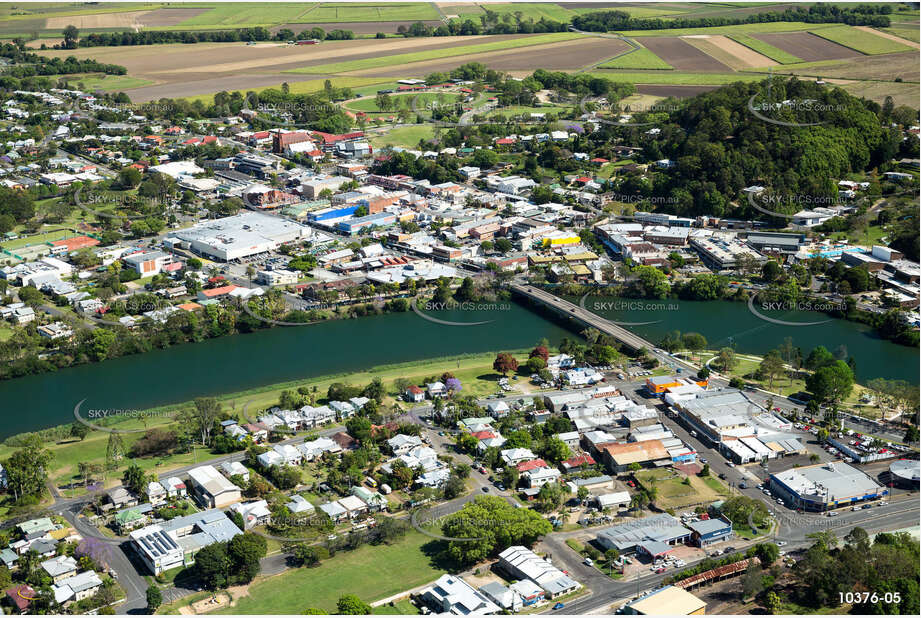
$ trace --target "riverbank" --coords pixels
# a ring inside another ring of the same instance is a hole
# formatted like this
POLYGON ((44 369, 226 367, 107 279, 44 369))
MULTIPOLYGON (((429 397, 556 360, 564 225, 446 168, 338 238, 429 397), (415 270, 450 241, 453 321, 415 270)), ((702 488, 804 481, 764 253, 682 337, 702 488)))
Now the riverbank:
MULTIPOLYGON (((491 368, 497 352, 480 353, 435 358, 375 367, 361 371, 288 381, 216 396, 224 410, 241 416, 245 406, 247 415, 254 417, 260 411, 277 404, 283 391, 305 387, 311 390, 316 387, 319 396, 324 399, 329 385, 338 382, 362 387, 378 377, 383 381, 386 393, 385 404, 390 405, 396 403, 395 381, 402 377, 418 383, 429 377, 451 372, 461 381, 463 393, 483 397, 496 392, 498 375, 491 368)), ((78 468, 80 463, 104 463, 110 432, 92 429, 82 441, 70 438, 46 445, 56 457, 48 477, 66 498, 86 492, 83 487, 73 485, 82 481, 78 468)), ((103 487, 120 483, 121 470, 130 463, 137 463, 147 472, 163 475, 172 470, 219 456, 208 448, 196 447, 193 451, 162 456, 134 458, 124 462, 118 469, 109 471, 102 481, 103 487)), ((173 423, 176 413, 194 407, 191 400, 178 404, 142 410, 148 422, 133 417, 109 424, 107 428, 116 428, 123 431, 163 428, 173 423)), ((144 430, 122 435, 127 450, 144 435, 144 430)), ((6 443, 0 446, 0 460, 8 458, 17 448, 6 443)), ((507 350, 524 362, 530 348, 507 350)), ((71 423, 44 431, 47 435, 56 431, 66 435, 71 423)), ((524 380, 520 380, 521 389, 533 389, 524 380)), ((530 397, 532 393, 521 390, 522 397, 530 397)))

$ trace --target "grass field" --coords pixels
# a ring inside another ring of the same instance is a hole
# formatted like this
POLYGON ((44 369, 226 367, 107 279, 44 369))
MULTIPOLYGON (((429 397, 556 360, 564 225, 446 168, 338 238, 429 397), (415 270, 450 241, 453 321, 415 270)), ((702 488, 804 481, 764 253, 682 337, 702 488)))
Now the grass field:
POLYGON ((912 51, 912 47, 848 26, 840 26, 822 28, 817 30, 810 30, 811 33, 859 52, 870 55, 894 53, 912 51))
POLYGON ((20 4, 6 3, 0 9, 0 19, 5 21, 33 19, 39 17, 44 18, 129 12, 158 9, 163 7, 164 3, 129 3, 131 2, 97 4, 93 6, 87 4, 82 8, 77 8, 78 3, 60 3, 29 2, 20 4))
MULTIPOLYGON (((605 6, 591 7, 586 6, 581 8, 569 9, 554 3, 497 3, 481 4, 471 3, 466 5, 448 6, 442 7, 442 11, 447 15, 458 15, 461 20, 478 17, 485 14, 486 10, 502 15, 515 13, 521 11, 523 19, 532 18, 537 22, 542 18, 557 21, 568 21, 577 14, 611 9, 605 6)), ((616 8, 638 18, 655 17, 674 14, 680 12, 676 10, 626 6, 616 8)))
MULTIPOLYGON (((415 106, 420 112, 424 112, 428 105, 440 104, 449 105, 459 100, 459 95, 450 93, 424 92, 414 94, 392 95, 390 99, 394 102, 394 107, 391 111, 408 106, 410 110, 415 106)), ((347 108, 352 111, 373 112, 384 112, 377 106, 376 97, 367 97, 348 103, 347 108)))
POLYGON ((183 29, 191 29, 204 26, 235 27, 269 26, 284 23, 297 22, 300 15, 308 11, 304 3, 229 3, 216 5, 209 10, 181 22, 176 28, 183 29))
POLYGON ((386 604, 373 608, 373 615, 415 615, 420 613, 420 609, 405 599, 394 602, 393 606, 386 604))
POLYGON ((15 252, 15 249, 17 249, 32 245, 39 244, 71 237, 77 235, 69 230, 58 230, 50 232, 28 236, 5 242, 0 244, 0 248, 15 252))
POLYGON ((730 34, 729 38, 773 60, 782 64, 789 64, 802 62, 801 59, 783 50, 745 34, 730 34))
POLYGON ((691 73, 664 71, 636 72, 625 72, 617 70, 597 70, 589 73, 603 77, 640 84, 700 85, 724 85, 740 81, 744 82, 764 80, 764 76, 749 75, 738 73, 691 73))
POLYGON ((409 21, 431 21, 440 19, 440 15, 431 3, 387 3, 322 3, 302 13, 297 21, 305 23, 366 22, 409 21))
POLYGON ((669 70, 674 68, 648 49, 642 47, 634 51, 626 54, 609 61, 601 64, 598 68, 619 69, 654 70, 669 70))
POLYGON ((706 479, 695 476, 686 477, 682 474, 677 474, 668 469, 638 471, 633 475, 645 487, 654 486, 658 491, 658 495, 655 501, 656 506, 663 509, 671 508, 679 509, 698 504, 711 502, 729 494, 728 489, 718 480, 712 477, 706 479))
POLYGON ((388 146, 394 146, 410 148, 416 148, 420 139, 432 139, 434 135, 432 125, 423 125, 421 126, 413 126, 399 127, 391 130, 384 134, 375 135, 370 139, 372 147, 377 148, 388 146))
POLYGON ((616 31, 621 34, 633 37, 656 36, 682 36, 716 34, 761 33, 770 32, 812 31, 824 28, 822 25, 813 24, 802 22, 765 22, 759 23, 723 26, 650 30, 616 31))
POLYGON ((87 74, 89 75, 67 75, 65 78, 69 84, 74 85, 83 84, 81 90, 92 91, 101 90, 107 92, 114 92, 151 85, 155 82, 150 80, 123 75, 87 74))
POLYGON ((403 65, 411 63, 495 51, 520 48, 577 39, 584 36, 576 33, 552 33, 546 34, 527 36, 507 40, 422 51, 320 65, 289 70, 288 73, 320 74, 330 74, 403 65))
POLYGON ((355 594, 367 602, 372 602, 433 581, 446 571, 434 562, 433 554, 441 548, 441 542, 413 530, 404 539, 392 545, 364 546, 353 551, 341 552, 314 568, 293 569, 274 577, 260 578, 249 587, 249 594, 234 605, 217 612, 221 614, 302 614, 307 607, 319 608, 335 614, 337 599, 346 594, 355 594))
POLYGON ((921 38, 919 38, 919 30, 918 26, 912 25, 905 25, 893 24, 888 28, 882 28, 881 31, 915 42, 921 42, 921 38))

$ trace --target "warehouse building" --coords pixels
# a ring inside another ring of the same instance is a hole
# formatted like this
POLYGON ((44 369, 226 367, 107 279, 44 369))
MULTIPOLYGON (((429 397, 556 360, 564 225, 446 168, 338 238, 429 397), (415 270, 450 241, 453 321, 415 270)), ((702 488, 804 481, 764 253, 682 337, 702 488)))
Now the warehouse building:
POLYGON ((919 489, 919 481, 921 481, 921 463, 917 460, 907 460, 903 459, 894 462, 890 465, 889 470, 892 482, 897 486, 917 490, 919 489))
POLYGON ((165 242, 167 246, 171 245, 186 246, 195 253, 218 261, 232 261, 275 250, 283 244, 309 238, 314 234, 311 229, 295 222, 256 212, 244 212, 237 215, 200 223, 187 229, 174 231, 165 242))
POLYGON ((700 547, 727 540, 732 536, 733 529, 731 521, 724 517, 720 517, 698 521, 689 522, 686 526, 691 529, 691 542, 700 547))
POLYGON ((797 508, 812 511, 823 511, 883 497, 889 493, 864 473, 846 464, 837 461, 809 466, 796 468, 770 475, 769 483, 773 493, 797 508))
POLYGON ((605 550, 613 548, 618 550, 621 554, 634 552, 645 553, 652 555, 661 555, 667 552, 669 547, 683 544, 691 538, 692 532, 685 527, 674 517, 666 513, 662 513, 636 520, 629 521, 603 530, 598 533, 596 540, 605 550))
POLYGON ((706 603, 689 592, 675 586, 667 586, 642 596, 625 606, 621 613, 628 615, 649 615, 668 616, 691 615, 705 615, 706 603))

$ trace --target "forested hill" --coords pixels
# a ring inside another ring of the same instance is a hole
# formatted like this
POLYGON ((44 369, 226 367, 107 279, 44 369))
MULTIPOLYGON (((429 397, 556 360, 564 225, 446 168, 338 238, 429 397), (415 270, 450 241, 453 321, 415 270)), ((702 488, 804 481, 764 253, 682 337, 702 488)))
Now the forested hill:
MULTIPOLYGON (((653 175, 652 185, 638 177, 624 179, 620 192, 656 195, 677 214, 725 214, 729 201, 737 198, 744 187, 760 184, 781 195, 837 196, 836 182, 851 173, 866 171, 886 163, 900 152, 901 134, 898 129, 884 128, 881 115, 891 120, 893 114, 871 101, 855 98, 842 90, 796 80, 784 81, 777 78, 759 83, 738 83, 682 101, 669 100, 662 111, 636 118, 655 122, 630 129, 613 128, 630 145, 641 145, 646 162, 670 159, 676 165, 653 175), (757 114, 786 124, 773 123, 759 118, 757 114), (649 135, 650 127, 659 128, 661 133, 649 135)), ((910 118, 918 114, 909 110, 894 110, 910 118)), ((791 204, 791 213, 799 209, 791 204)))

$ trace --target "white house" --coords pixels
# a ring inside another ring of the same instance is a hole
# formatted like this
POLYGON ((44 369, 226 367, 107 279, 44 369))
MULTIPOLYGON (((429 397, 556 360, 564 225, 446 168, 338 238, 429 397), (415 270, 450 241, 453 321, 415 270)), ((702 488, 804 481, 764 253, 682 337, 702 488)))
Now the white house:
POLYGON ((422 445, 422 441, 419 437, 402 434, 398 434, 387 441, 387 443, 394 455, 398 456, 407 453, 414 448, 422 445))
POLYGON ((459 577, 454 575, 446 574, 440 577, 432 586, 423 590, 421 596, 423 602, 437 614, 458 615, 491 615, 500 612, 501 608, 459 577))
POLYGON ((266 500, 260 500, 251 502, 234 504, 230 509, 240 514, 243 518, 245 528, 248 529, 259 525, 263 525, 268 522, 271 516, 266 500))
POLYGON ((288 444, 274 445, 273 450, 281 456, 286 464, 296 466, 300 465, 303 459, 303 455, 300 450, 293 446, 288 444))
POLYGON ((248 482, 250 478, 249 470, 241 463, 237 461, 228 461, 221 464, 220 468, 223 473, 229 478, 236 475, 241 477, 246 482, 248 482))
POLYGON ((522 462, 536 459, 536 455, 529 449, 523 448, 504 449, 500 453, 502 460, 508 465, 515 465, 522 462))
POLYGON ((510 409, 507 403, 503 401, 493 401, 488 403, 486 407, 489 414, 495 418, 503 418, 509 414, 510 409))

